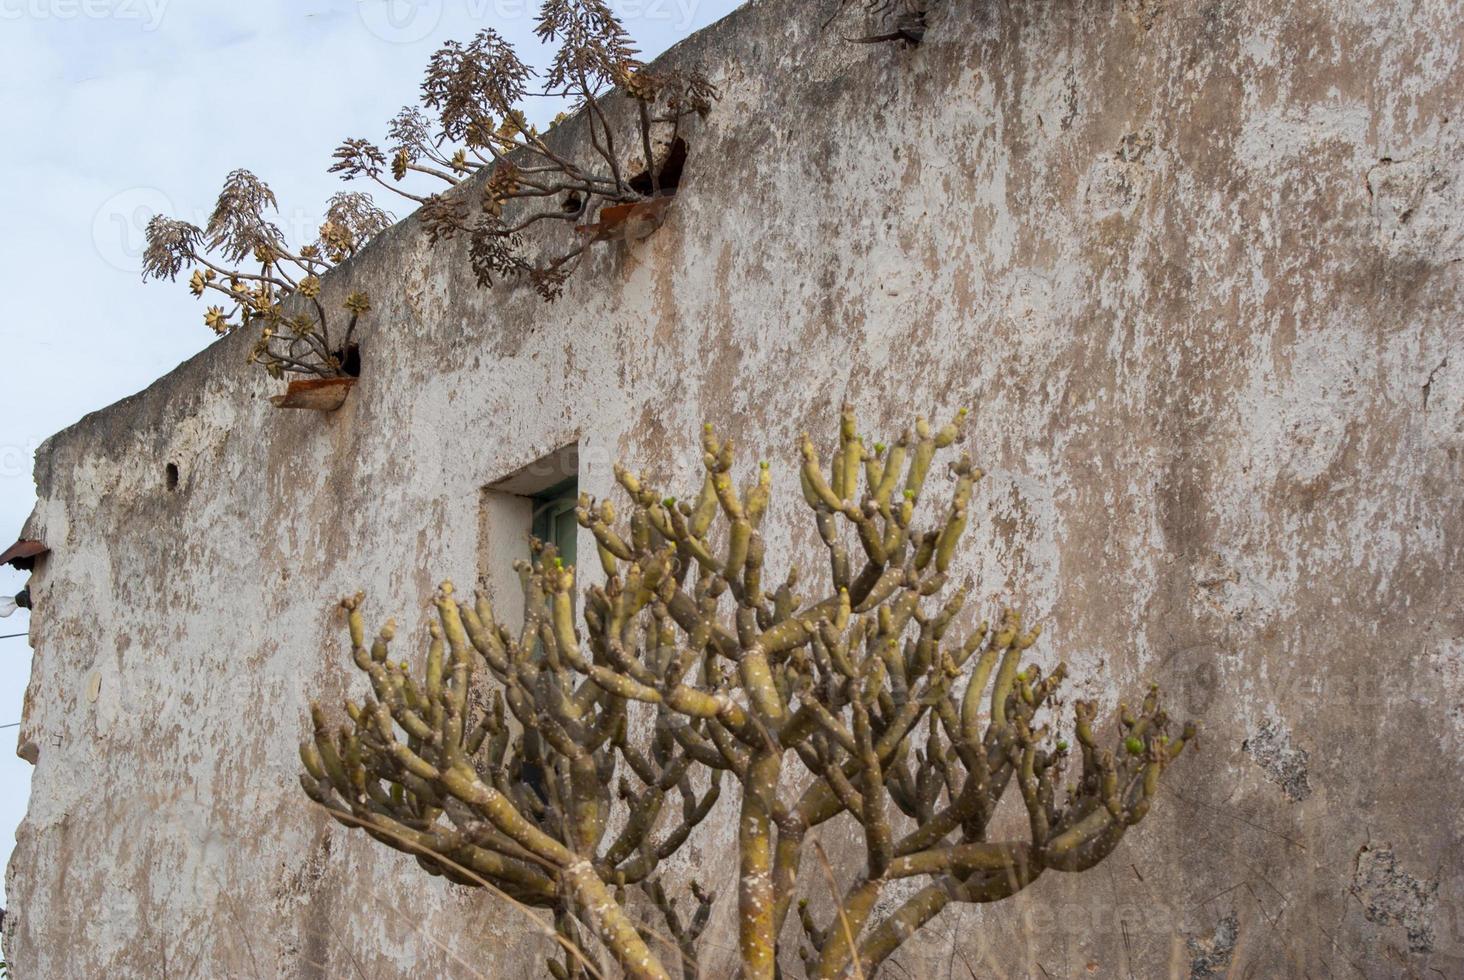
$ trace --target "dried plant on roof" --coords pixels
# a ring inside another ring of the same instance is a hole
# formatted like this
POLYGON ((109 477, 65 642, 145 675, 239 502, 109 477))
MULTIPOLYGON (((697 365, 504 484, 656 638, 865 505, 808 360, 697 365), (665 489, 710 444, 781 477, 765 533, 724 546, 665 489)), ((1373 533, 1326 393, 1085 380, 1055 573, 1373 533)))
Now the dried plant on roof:
POLYGON ((143 278, 174 280, 190 268, 189 288, 196 297, 219 296, 221 302, 208 306, 204 322, 220 336, 249 326, 261 332, 249 358, 276 377, 293 374, 335 378, 344 374, 343 357, 354 341, 358 319, 371 308, 366 293, 352 292, 342 304, 344 324, 333 327, 333 316, 323 301, 321 276, 391 224, 393 219, 363 193, 342 193, 331 197, 314 241, 293 249, 277 223, 278 203, 274 192, 255 175, 243 169, 230 173, 205 228, 159 214, 148 223, 143 261, 143 278))
POLYGON ((606 952, 629 977, 696 977, 708 953, 698 942, 714 891, 735 892, 740 975, 762 980, 802 968, 809 977, 873 976, 902 943, 952 904, 995 902, 1014 895, 1047 873, 1081 873, 1102 861, 1149 811, 1161 776, 1195 734, 1192 725, 1173 738, 1156 688, 1134 710, 1121 706, 1106 747, 1096 703, 1077 701, 1065 735, 1057 697, 1067 671, 1027 659, 1039 636, 1010 611, 988 626, 963 615, 971 584, 952 581, 980 472, 964 454, 950 465, 951 497, 932 505, 926 486, 939 454, 959 439, 962 418, 936 431, 922 419, 888 445, 866 446, 847 411, 828 467, 805 435, 800 472, 804 498, 826 553, 825 572, 804 579, 795 566, 780 583, 765 579, 770 544, 761 531, 774 489, 766 463, 743 490, 735 487, 733 446, 708 429, 703 438, 705 477, 698 495, 680 502, 624 468, 615 472, 630 512, 582 496, 577 516, 595 539, 605 583, 588 588, 576 617, 576 572, 540 542, 521 569, 527 606, 522 630, 509 631, 482 594, 469 604, 442 586, 422 674, 390 657, 391 625, 367 648, 359 597, 346 602, 355 663, 370 678, 370 692, 338 727, 314 706, 314 736, 302 745, 304 790, 348 826, 360 828, 455 881, 490 884, 520 902, 552 909, 568 954, 547 966, 554 977, 579 977, 606 952), (694 881, 690 917, 678 913, 667 860, 706 827, 720 795, 736 810, 739 873, 735 888, 694 881), (826 870, 842 879, 833 903, 824 869, 804 849, 822 827, 861 844, 861 858, 826 870), (1014 783, 1026 814, 1024 832, 996 839, 993 817, 1014 783))
POLYGON ((369 179, 420 205, 423 222, 432 243, 466 237, 474 275, 484 288, 505 277, 526 279, 547 301, 556 298, 591 243, 591 236, 577 232, 606 205, 637 203, 663 194, 658 169, 689 118, 707 115, 716 96, 713 86, 697 72, 650 69, 637 60, 632 40, 610 8, 599 0, 547 0, 539 11, 535 34, 554 51, 549 67, 539 75, 496 30, 483 29, 469 43, 449 42, 431 57, 422 86, 420 107, 405 107, 389 125, 385 147, 355 137, 339 146, 332 169, 346 180, 369 179), (567 98, 582 119, 586 145, 568 147, 527 123, 529 103, 535 98, 567 98), (628 129, 614 118, 606 94, 617 88, 633 105, 634 119, 628 129), (641 184, 626 170, 630 154, 641 155, 649 180, 641 184), (535 243, 523 238, 531 229, 551 232, 535 243))

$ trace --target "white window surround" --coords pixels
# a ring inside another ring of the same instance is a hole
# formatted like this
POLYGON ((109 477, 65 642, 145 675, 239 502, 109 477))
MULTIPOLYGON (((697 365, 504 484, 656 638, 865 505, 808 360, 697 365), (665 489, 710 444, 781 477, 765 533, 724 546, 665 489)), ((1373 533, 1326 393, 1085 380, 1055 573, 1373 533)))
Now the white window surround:
POLYGON ((579 449, 577 443, 570 443, 485 486, 481 493, 479 511, 478 582, 492 603, 498 621, 513 632, 521 628, 523 619, 523 600, 520 581, 514 563, 527 557, 527 544, 532 524, 537 495, 579 476, 579 449))

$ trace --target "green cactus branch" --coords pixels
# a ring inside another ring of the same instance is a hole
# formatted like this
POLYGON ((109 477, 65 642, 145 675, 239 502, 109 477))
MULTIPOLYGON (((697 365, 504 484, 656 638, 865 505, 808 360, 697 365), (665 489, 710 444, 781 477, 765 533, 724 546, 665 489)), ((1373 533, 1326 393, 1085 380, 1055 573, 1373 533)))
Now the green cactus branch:
MULTIPOLYGON (((526 601, 523 627, 512 633, 483 597, 460 603, 449 583, 440 588, 423 671, 390 659, 391 623, 367 646, 359 595, 345 602, 354 661, 369 680, 370 695, 345 707, 349 723, 333 727, 317 705, 313 737, 301 746, 304 790, 348 824, 415 855, 426 870, 466 884, 479 876, 524 905, 550 908, 565 942, 593 944, 631 977, 695 977, 714 896, 699 881, 691 886, 695 909, 683 916, 665 878, 666 863, 704 826, 728 781, 736 785, 738 950, 742 977, 770 980, 800 962, 809 977, 873 976, 899 945, 952 903, 999 902, 1051 872, 1082 872, 1103 861, 1149 810, 1161 776, 1196 733, 1190 724, 1173 738, 1155 687, 1135 711, 1121 707, 1112 748, 1101 742, 1095 703, 1074 703, 1071 748, 1055 729, 1065 665, 1047 671, 1025 659, 1040 633, 1009 611, 994 625, 960 626, 970 587, 950 582, 980 472, 964 454, 950 466, 954 487, 944 503, 927 502, 926 484, 939 455, 959 441, 965 413, 938 430, 922 419, 890 445, 866 447, 847 408, 828 464, 805 436, 799 481, 828 560, 823 588, 806 596, 796 565, 781 583, 766 582, 763 526, 773 488, 766 463, 745 488, 733 483, 734 447, 708 427, 703 437, 704 479, 699 495, 678 501, 621 467, 615 477, 631 503, 625 520, 611 502, 582 497, 576 516, 594 537, 605 584, 585 588, 576 617, 576 576, 545 543, 520 568, 526 601), (845 878, 833 910, 822 922, 805 896, 828 890, 801 886, 805 842, 835 819, 856 831, 864 851, 861 867, 833 869, 845 878), (990 840, 987 828, 1013 782, 1028 816, 1024 836, 990 840), (892 906, 880 902, 892 882, 926 882, 892 906)), ((569 955, 548 965, 555 977, 584 977, 584 961, 569 955)))

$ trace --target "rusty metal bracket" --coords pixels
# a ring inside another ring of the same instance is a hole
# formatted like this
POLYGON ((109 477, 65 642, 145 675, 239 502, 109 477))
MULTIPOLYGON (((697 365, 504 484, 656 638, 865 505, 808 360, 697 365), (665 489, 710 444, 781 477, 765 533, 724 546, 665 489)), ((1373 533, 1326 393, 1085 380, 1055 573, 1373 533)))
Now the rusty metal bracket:
POLYGON ((48 553, 49 549, 40 541, 22 539, 0 554, 0 564, 8 564, 22 571, 29 571, 33 569, 37 559, 48 553))
POLYGON ((665 219, 666 213, 674 199, 671 194, 648 200, 626 204, 612 205, 601 208, 598 223, 576 226, 576 231, 589 237, 591 242, 640 240, 650 235, 661 226, 665 219))
POLYGON ((357 380, 352 376, 338 378, 291 380, 285 394, 271 397, 271 401, 276 407, 312 410, 326 412, 335 411, 342 406, 357 380))

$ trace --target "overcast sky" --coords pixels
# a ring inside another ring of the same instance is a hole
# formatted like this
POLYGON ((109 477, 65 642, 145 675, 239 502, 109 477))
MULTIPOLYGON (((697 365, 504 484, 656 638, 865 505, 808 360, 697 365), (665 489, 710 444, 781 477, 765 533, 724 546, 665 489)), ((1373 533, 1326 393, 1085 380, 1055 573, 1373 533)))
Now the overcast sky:
MULTIPOLYGON (((210 342, 200 304, 179 284, 140 282, 139 261, 146 220, 159 210, 202 224, 226 173, 237 167, 249 168, 273 186, 282 204, 282 228, 313 230, 326 199, 343 185, 326 173, 332 151, 344 136, 382 137, 386 121, 415 97, 422 70, 435 47, 492 25, 538 62, 531 31, 535 0, 50 0, 0 0, 0 92, 4 92, 4 149, 0 160, 0 366, 0 550, 14 540, 34 504, 33 452, 43 439, 91 412, 143 388, 210 342)), ((648 57, 731 11, 735 0, 610 0, 648 57)), ((13 755, 16 728, 0 728, 0 859, 7 862, 28 793, 30 767, 13 755)), ((31 658, 24 638, 0 640, 0 726, 19 721, 31 658)), ((2 568, 0 594, 11 595, 26 583, 22 573, 2 568)), ((0 635, 26 631, 25 612, 0 621, 0 635)), ((400 217, 401 205, 380 201, 400 217)))

